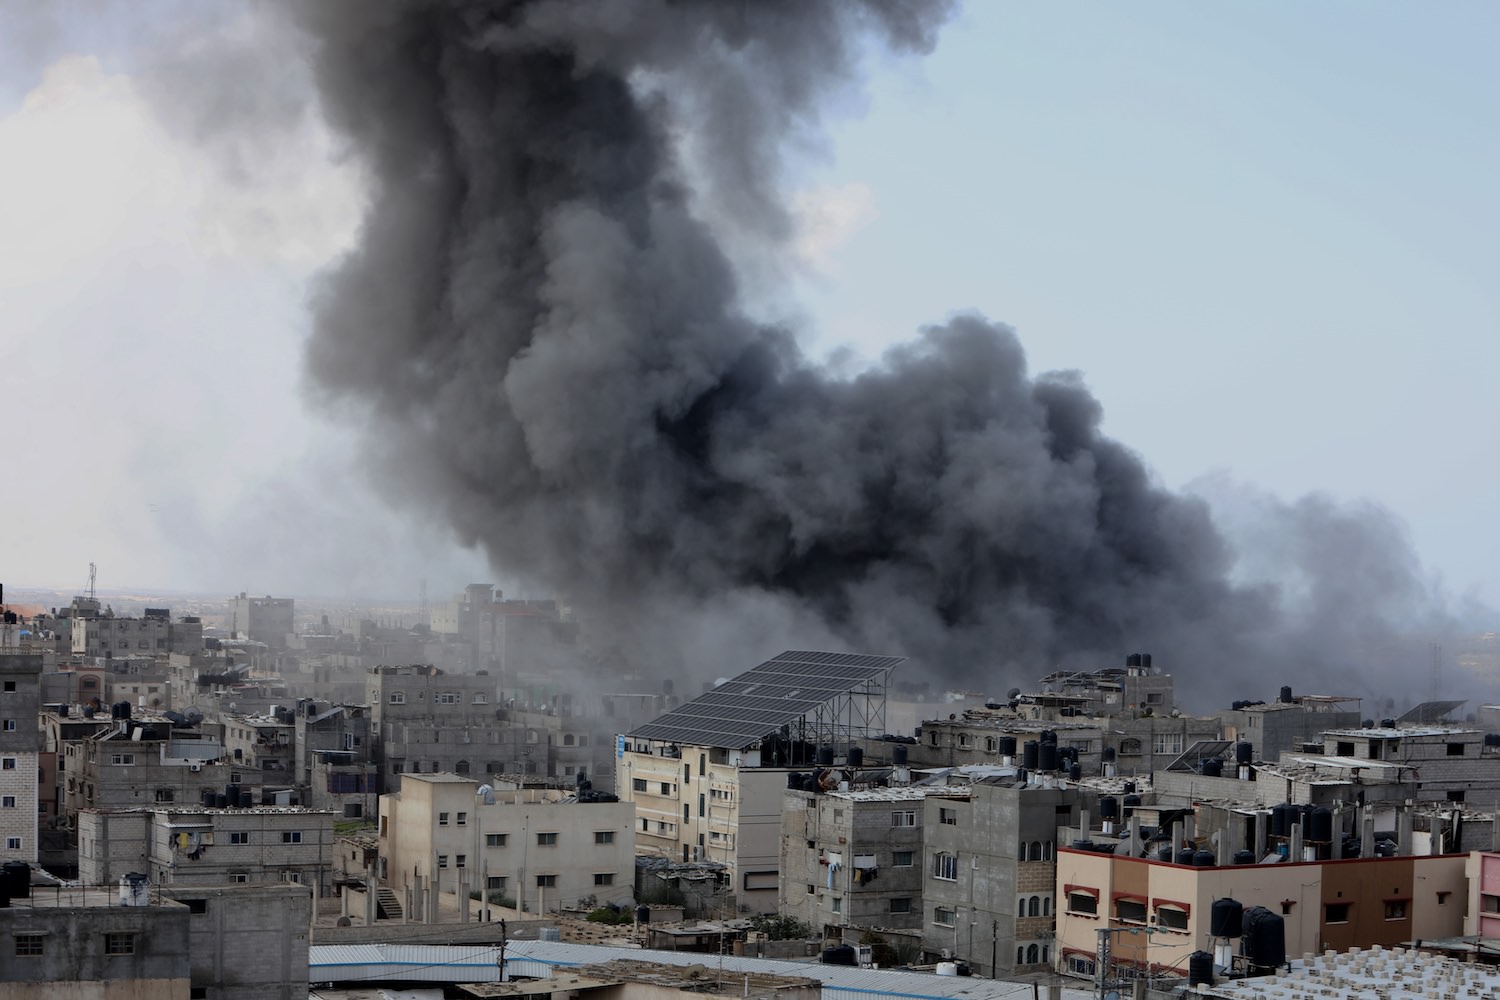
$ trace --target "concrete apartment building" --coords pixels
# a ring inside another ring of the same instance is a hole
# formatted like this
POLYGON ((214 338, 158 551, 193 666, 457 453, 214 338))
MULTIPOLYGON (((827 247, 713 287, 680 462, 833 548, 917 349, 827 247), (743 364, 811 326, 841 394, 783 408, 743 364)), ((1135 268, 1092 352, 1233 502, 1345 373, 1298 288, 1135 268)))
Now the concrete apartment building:
POLYGON ((56 1000, 59 996, 106 1000, 184 1000, 209 994, 194 991, 191 972, 190 935, 191 910, 186 904, 148 894, 144 888, 131 895, 132 905, 122 905, 121 891, 114 887, 35 890, 0 909, 0 992, 9 1000, 56 1000))
POLYGON ((79 879, 87 885, 111 884, 127 873, 140 872, 160 886, 262 884, 292 882, 308 886, 319 896, 331 893, 333 854, 333 813, 294 807, 254 806, 247 808, 199 807, 85 810, 78 815, 79 879))
MULTIPOLYGON (((1054 892, 1058 828, 1078 822, 1082 813, 1096 807, 1099 787, 1070 785, 1065 788, 1052 781, 1022 786, 1011 776, 976 780, 968 797, 949 803, 933 797, 925 803, 922 818, 926 839, 923 875, 921 932, 923 951, 930 961, 950 957, 967 960, 978 975, 1000 977, 1046 970, 1055 957, 1052 941, 1056 905, 1054 892)), ((1120 790, 1124 782, 1100 782, 1106 790, 1120 790)))
POLYGON ((435 920, 438 893, 456 893, 462 897, 481 890, 510 900, 527 912, 548 913, 590 898, 598 903, 630 904, 634 897, 633 807, 623 802, 581 802, 574 796, 555 789, 494 790, 473 779, 450 774, 407 774, 400 791, 379 798, 380 879, 388 886, 408 894, 402 907, 416 919, 435 920), (413 903, 427 888, 426 907, 413 903))
POLYGON ((779 913, 800 919, 814 928, 845 928, 907 931, 913 945, 918 942, 924 921, 923 874, 926 858, 923 835, 933 827, 923 822, 927 798, 948 803, 969 798, 968 784, 958 786, 859 786, 849 790, 811 791, 790 788, 784 792, 781 829, 779 913))
POLYGON ((244 639, 263 644, 273 650, 285 650, 288 646, 288 639, 295 631, 295 600, 288 598, 276 598, 269 596, 252 598, 242 591, 238 596, 230 598, 227 603, 225 622, 229 639, 244 639))
POLYGON ((160 897, 186 905, 190 914, 188 940, 190 996, 211 1000, 304 1000, 309 994, 309 928, 312 919, 313 895, 309 886, 287 883, 172 886, 158 888, 160 897))
POLYGON ((1058 707, 1068 707, 1085 716, 1121 716, 1148 710, 1156 714, 1169 714, 1175 703, 1172 675, 1161 673, 1153 667, 1151 654, 1134 653, 1127 655, 1124 668, 1106 668, 1094 671, 1059 671, 1042 678, 1043 691, 1040 697, 1053 699, 1058 707))
POLYGON ((38 855, 39 810, 41 799, 43 734, 39 723, 42 658, 34 654, 0 653, 0 862, 15 861, 36 862, 38 855))
POLYGON ((176 622, 171 621, 170 609, 149 607, 140 618, 117 617, 110 615, 77 618, 73 622, 71 631, 72 651, 74 655, 93 657, 157 656, 173 653, 190 654, 204 648, 201 618, 187 615, 176 622))
POLYGON ((1380 857, 1330 861, 1202 867, 1060 847, 1056 867, 1056 946, 1062 972, 1094 977, 1099 927, 1153 928, 1151 933, 1117 935, 1113 943, 1113 962, 1135 970, 1186 974, 1191 953, 1212 948, 1208 921, 1215 899, 1232 898, 1247 908, 1261 905, 1284 921, 1286 954, 1293 955, 1449 937, 1462 934, 1467 907, 1466 856, 1380 857))
POLYGON ((224 747, 232 764, 262 772, 262 783, 276 785, 291 785, 300 782, 296 766, 295 723, 291 710, 277 705, 273 714, 261 715, 221 714, 224 747))
POLYGON ((489 763, 501 760, 496 752, 502 741, 501 727, 496 722, 494 679, 486 674, 469 676, 445 673, 433 666, 417 665, 373 667, 367 676, 367 702, 371 711, 371 760, 380 766, 384 791, 399 791, 403 774, 445 772, 463 775, 487 773, 489 763))
POLYGON ((1294 695, 1289 687, 1284 687, 1279 698, 1270 702, 1236 702, 1233 708, 1218 713, 1224 728, 1224 738, 1251 743, 1256 760, 1274 760, 1285 751, 1300 751, 1305 742, 1320 742, 1322 733, 1328 730, 1358 728, 1361 723, 1358 699, 1317 695, 1294 695))
POLYGON ((904 658, 821 651, 787 651, 620 737, 615 770, 616 791, 636 810, 636 853, 673 862, 707 862, 721 867, 730 901, 743 912, 775 911, 781 882, 781 815, 789 772, 821 760, 829 767, 850 748, 860 748, 884 731, 884 697, 890 674, 904 658))
POLYGON ((1370 728, 1334 729, 1323 733, 1324 755, 1381 762, 1398 767, 1408 776, 1418 779, 1417 798, 1422 801, 1453 802, 1480 809, 1493 809, 1500 805, 1500 750, 1484 747, 1482 731, 1456 726, 1384 726, 1370 728))
POLYGON ((432 608, 429 617, 432 633, 457 639, 472 651, 474 660, 469 669, 493 669, 507 676, 545 665, 548 658, 575 645, 574 630, 554 600, 508 600, 490 584, 471 584, 449 602, 432 608))

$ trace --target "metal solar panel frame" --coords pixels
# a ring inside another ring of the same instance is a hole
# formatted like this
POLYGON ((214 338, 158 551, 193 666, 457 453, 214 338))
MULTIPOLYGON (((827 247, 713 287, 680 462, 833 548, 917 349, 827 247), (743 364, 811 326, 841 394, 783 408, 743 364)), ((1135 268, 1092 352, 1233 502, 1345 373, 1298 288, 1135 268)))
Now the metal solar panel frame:
POLYGON ((1466 700, 1447 700, 1429 701, 1421 703, 1397 718, 1397 723, 1432 724, 1441 722, 1466 703, 1466 700))
POLYGON ((1215 758, 1224 756, 1226 751, 1233 745, 1234 741, 1218 739, 1201 739, 1192 744, 1164 769, 1170 771, 1191 771, 1198 760, 1215 758))
POLYGON ((848 742, 855 738, 882 735, 885 729, 885 696, 890 674, 906 657, 841 652, 790 650, 764 662, 626 734, 629 739, 745 750, 786 728, 798 739, 816 743, 848 742))

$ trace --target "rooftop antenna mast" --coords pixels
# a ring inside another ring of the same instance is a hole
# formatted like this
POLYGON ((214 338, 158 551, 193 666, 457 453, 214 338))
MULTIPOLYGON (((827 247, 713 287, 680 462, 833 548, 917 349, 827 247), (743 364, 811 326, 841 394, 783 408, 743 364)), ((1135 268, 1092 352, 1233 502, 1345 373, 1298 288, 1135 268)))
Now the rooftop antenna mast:
POLYGON ((96 596, 96 564, 92 562, 89 565, 89 574, 86 595, 92 601, 96 596))
POLYGON ((427 593, 427 582, 425 578, 420 581, 419 591, 420 605, 418 624, 430 624, 430 618, 427 593))

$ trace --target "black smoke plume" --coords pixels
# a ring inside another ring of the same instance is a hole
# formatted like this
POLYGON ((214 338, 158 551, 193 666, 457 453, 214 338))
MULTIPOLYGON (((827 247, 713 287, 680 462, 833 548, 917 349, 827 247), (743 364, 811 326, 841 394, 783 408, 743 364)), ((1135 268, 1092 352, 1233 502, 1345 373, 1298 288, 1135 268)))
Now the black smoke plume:
POLYGON ((788 645, 823 643, 907 653, 941 679, 996 691, 1055 667, 1095 668, 1142 648, 1202 691, 1271 694, 1272 683, 1355 666, 1361 642, 1417 622, 1393 619, 1430 606, 1407 592, 1417 578, 1384 523, 1337 511, 1287 511, 1340 527, 1301 562, 1308 578, 1289 589, 1237 580, 1234 557, 1202 500, 1161 489, 1136 453, 1100 434, 1101 407, 1074 374, 1031 376, 1012 330, 971 314, 928 328, 857 377, 836 377, 802 353, 791 334, 749 320, 723 234, 774 244, 790 235, 777 170, 784 144, 817 134, 820 101, 851 82, 868 45, 918 52, 932 48, 948 6, 928 0, 436 3, 345 0, 289 8, 311 39, 323 111, 367 171, 371 199, 359 246, 320 286, 307 361, 319 385, 365 418, 392 490, 484 548, 498 570, 555 588, 577 606, 597 643, 614 643, 637 664, 696 662, 705 673, 729 673, 788 645), (1367 554, 1358 577, 1330 586, 1346 543, 1367 554), (1399 589, 1398 611, 1365 598, 1399 589))

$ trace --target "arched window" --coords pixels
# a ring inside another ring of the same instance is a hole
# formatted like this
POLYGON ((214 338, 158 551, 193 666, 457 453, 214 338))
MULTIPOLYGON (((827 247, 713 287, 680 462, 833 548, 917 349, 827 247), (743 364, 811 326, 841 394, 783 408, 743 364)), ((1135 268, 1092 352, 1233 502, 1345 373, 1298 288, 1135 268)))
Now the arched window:
POLYGON ((1051 916, 1050 900, 1050 896, 1042 897, 1042 916, 1051 916))
POLYGON ((455 765, 455 773, 462 775, 470 773, 470 763, 466 760, 458 760, 455 765))
POLYGON ((1136 738, 1126 738, 1121 741, 1118 754, 1126 756, 1137 756, 1141 754, 1142 750, 1142 743, 1140 739, 1136 738))
POLYGON ((1024 964, 1025 953, 1024 946, 1017 946, 1016 965, 1020 966, 1024 964))
POLYGON ((1049 841, 1043 843, 1043 855, 1042 860, 1047 861, 1051 861, 1053 858, 1053 842, 1049 841))
POLYGON ((985 744, 985 750, 988 752, 993 753, 997 751, 998 745, 998 740, 994 737, 986 737, 985 744))
POLYGON ((1033 944, 1027 947, 1027 964, 1032 965, 1037 964, 1039 960, 1039 950, 1037 944, 1033 944))
POLYGON ((1040 916, 1040 897, 1032 895, 1029 900, 1027 915, 1033 917, 1040 916))
POLYGON ((1030 846, 1027 859, 1031 861, 1039 861, 1043 860, 1043 847, 1042 843, 1038 841, 1033 841, 1030 846))
POLYGON ((503 773, 503 767, 500 761, 491 761, 486 763, 486 772, 491 775, 503 773))
POLYGON ((1049 946, 1043 945, 1041 949, 1041 962, 1045 964, 1049 963, 1049 946))

